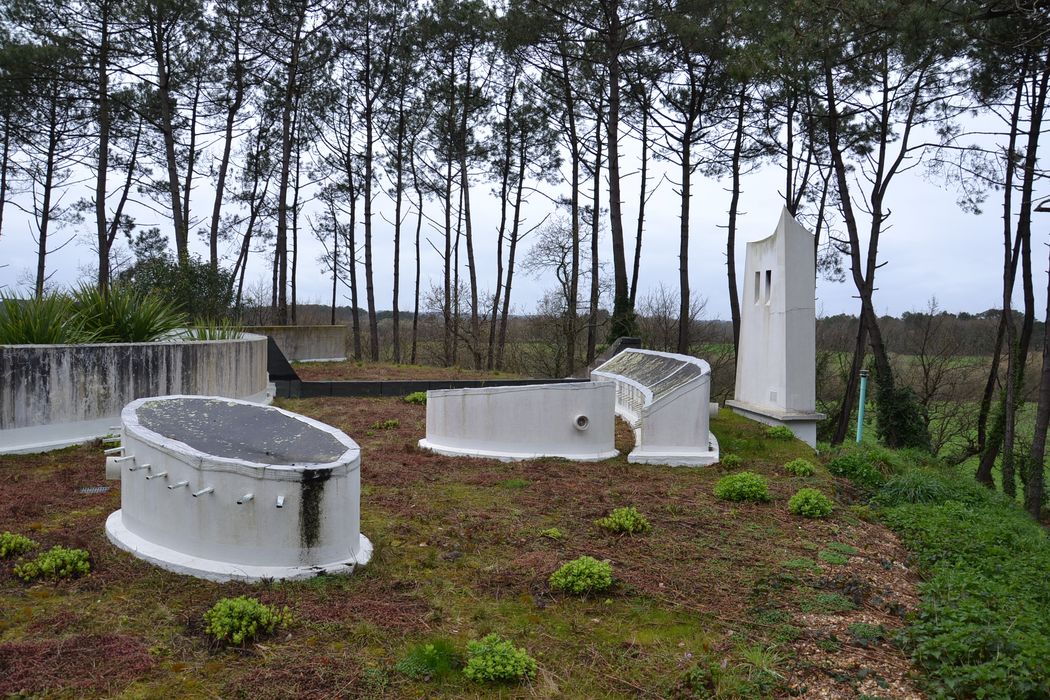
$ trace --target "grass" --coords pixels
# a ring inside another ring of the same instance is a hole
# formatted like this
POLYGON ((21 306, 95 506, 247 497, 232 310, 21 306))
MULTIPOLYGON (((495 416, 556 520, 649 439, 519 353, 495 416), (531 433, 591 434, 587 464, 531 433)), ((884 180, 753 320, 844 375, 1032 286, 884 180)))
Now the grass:
MULTIPOLYGON (((460 657, 469 642, 495 632, 535 657, 539 668, 531 684, 500 689, 501 697, 624 697, 681 695, 690 683, 723 689, 723 697, 782 697, 793 687, 848 692, 849 684, 813 667, 848 669, 850 660, 806 652, 799 630, 815 622, 797 621, 802 598, 836 591, 817 590, 819 571, 782 567, 782 562, 814 558, 813 542, 844 541, 863 548, 886 537, 867 522, 854 527, 836 513, 826 521, 800 521, 787 513, 786 503, 798 482, 782 474, 785 461, 814 454, 798 440, 767 440, 762 427, 724 410, 711 423, 723 448, 743 455, 750 469, 766 477, 773 504, 727 503, 712 496, 718 471, 630 465, 623 457, 591 465, 548 459, 513 464, 431 455, 415 447, 424 430, 425 408, 391 398, 331 398, 279 402, 281 406, 332 424, 357 439, 362 449, 362 530, 375 544, 374 560, 351 577, 324 576, 306 581, 255 585, 211 583, 162 571, 111 546, 103 533, 103 521, 120 503, 119 486, 104 494, 78 494, 77 488, 102 484, 103 457, 98 447, 87 446, 47 454, 0 457, 0 529, 29 535, 44 549, 59 545, 90 550, 92 572, 82 578, 29 586, 13 577, 14 559, 0 565, 0 695, 19 692, 77 697, 250 696, 258 698, 300 696, 480 697, 489 691, 463 677, 460 657), (207 637, 201 617, 218 599, 247 595, 291 613, 289 628, 245 649, 217 649, 207 637), (613 563, 615 587, 585 600, 551 592, 547 579, 559 565, 585 554, 613 563), (654 525, 645 537, 617 538, 592 524, 623 503, 637 503, 654 525), (367 435, 378 419, 398 424, 367 435), (566 537, 536 536, 556 526, 566 537)), ((821 469, 811 480, 827 493, 835 493, 835 481, 821 469)), ((904 655, 886 648, 902 678, 909 670, 904 655)), ((617 446, 630 449, 630 430, 619 424, 617 446)), ((878 622, 895 629, 894 617, 885 614, 878 622)))

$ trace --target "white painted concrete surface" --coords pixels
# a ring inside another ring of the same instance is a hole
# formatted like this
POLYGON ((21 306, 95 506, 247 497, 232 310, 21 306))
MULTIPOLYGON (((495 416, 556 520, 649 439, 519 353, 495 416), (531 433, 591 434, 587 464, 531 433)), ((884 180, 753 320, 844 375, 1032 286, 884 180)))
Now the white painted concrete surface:
POLYGON ((774 235, 747 244, 741 309, 741 324, 734 399, 726 403, 736 412, 766 424, 787 426, 802 440, 815 447, 817 422, 825 417, 815 410, 815 238, 784 208, 774 235))
POLYGON ((360 531, 360 452, 356 443, 341 431, 309 418, 280 409, 220 397, 216 399, 252 406, 259 411, 277 411, 334 437, 347 448, 337 460, 325 463, 269 464, 213 456, 146 428, 139 421, 135 411, 146 402, 201 397, 171 396, 134 400, 122 412, 121 508, 108 518, 105 531, 113 544, 165 569, 215 581, 305 578, 324 572, 348 572, 370 560, 372 545, 360 531), (302 523, 306 477, 316 477, 319 469, 327 471, 317 505, 316 536, 311 546, 304 546, 302 523))
POLYGON ((427 437, 419 441, 420 447, 443 455, 480 457, 511 461, 550 457, 560 457, 577 461, 596 461, 618 455, 614 445, 614 416, 615 386, 609 382, 581 382, 568 384, 433 390, 427 392, 427 437))
POLYGON ((128 402, 141 397, 174 394, 216 395, 258 402, 269 402, 265 337, 245 334, 240 338, 230 340, 68 345, 0 345, 0 453, 40 452, 89 441, 107 435, 120 419, 121 410, 128 402))
POLYGON ((710 393, 711 374, 708 363, 692 356, 629 348, 591 372, 591 376, 612 380, 616 385, 615 411, 635 429, 636 447, 628 456, 629 462, 678 466, 699 466, 717 462, 719 458, 718 442, 709 429, 710 393))
POLYGON ((249 326, 244 329, 252 333, 271 336, 288 361, 311 362, 340 361, 347 360, 348 327, 344 325, 280 326, 249 326))

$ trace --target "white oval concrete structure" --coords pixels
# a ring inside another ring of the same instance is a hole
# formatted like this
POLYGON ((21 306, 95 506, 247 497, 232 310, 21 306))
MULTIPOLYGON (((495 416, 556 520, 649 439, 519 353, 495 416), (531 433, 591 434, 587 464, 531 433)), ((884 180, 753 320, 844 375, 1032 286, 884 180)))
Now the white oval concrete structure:
POLYGON ((105 533, 114 544, 164 569, 217 581, 306 578, 321 573, 348 573, 369 560, 373 546, 360 532, 360 450, 356 443, 342 432, 315 420, 277 408, 219 397, 169 396, 135 400, 122 410, 122 452, 114 460, 121 470, 121 509, 109 515, 105 533))
POLYGON ((618 454, 614 442, 615 421, 614 416, 615 386, 609 382, 582 382, 563 384, 433 390, 427 392, 426 438, 419 441, 420 447, 442 455, 479 457, 511 461, 550 457, 558 457, 579 461, 595 461, 611 458, 618 454))
POLYGON ((629 462, 678 466, 696 466, 709 464, 719 461, 718 442, 709 429, 711 371, 707 362, 691 356, 640 349, 626 349, 591 372, 591 376, 612 380, 616 385, 615 412, 635 429, 636 446, 628 456, 629 462))
POLYGON ((119 422, 122 408, 133 400, 144 397, 177 394, 213 395, 268 403, 267 342, 264 336, 244 334, 237 338, 207 341, 191 341, 174 338, 155 342, 60 345, 0 345, 0 453, 39 452, 93 440, 113 432, 111 428, 119 422))

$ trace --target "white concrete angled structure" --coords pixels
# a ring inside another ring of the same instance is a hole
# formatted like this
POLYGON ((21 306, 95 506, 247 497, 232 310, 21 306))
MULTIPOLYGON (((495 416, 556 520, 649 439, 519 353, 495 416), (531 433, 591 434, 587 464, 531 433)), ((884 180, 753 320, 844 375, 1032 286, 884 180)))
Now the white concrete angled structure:
POLYGON ((718 462, 719 452, 717 440, 709 429, 711 371, 707 362, 691 356, 638 349, 626 349, 591 372, 592 378, 610 379, 616 384, 615 410, 617 414, 631 425, 635 432, 635 448, 628 456, 629 462, 680 466, 698 466, 718 462))
POLYGON ((427 392, 426 438, 419 441, 420 447, 442 455, 479 457, 511 461, 549 457, 558 457, 579 461, 595 461, 611 458, 618 454, 614 444, 614 385, 608 381, 557 384, 433 390, 427 392))
POLYGON ((354 440, 330 426, 282 409, 219 397, 167 396, 135 400, 122 411, 122 445, 112 460, 121 473, 121 507, 107 518, 106 534, 113 543, 140 558, 171 571, 217 581, 309 578, 320 573, 348 573, 369 560, 373 546, 360 532, 360 451, 354 440))
POLYGON ((774 235, 747 244, 741 303, 741 323, 737 357, 735 396, 727 404, 737 413, 766 424, 787 426, 800 439, 812 446, 816 445, 816 423, 825 417, 815 409, 815 238, 784 208, 774 235))

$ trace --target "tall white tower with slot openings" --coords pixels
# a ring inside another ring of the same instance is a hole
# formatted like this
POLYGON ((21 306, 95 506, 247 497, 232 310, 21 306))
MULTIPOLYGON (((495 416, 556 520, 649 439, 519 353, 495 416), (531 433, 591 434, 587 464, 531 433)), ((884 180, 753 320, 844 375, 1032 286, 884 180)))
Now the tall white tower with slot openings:
POLYGON ((791 216, 785 207, 774 235, 747 244, 741 301, 741 324, 737 358, 735 397, 726 403, 737 413, 766 424, 787 426, 800 439, 812 446, 816 445, 816 423, 825 417, 815 410, 815 238, 791 216))

